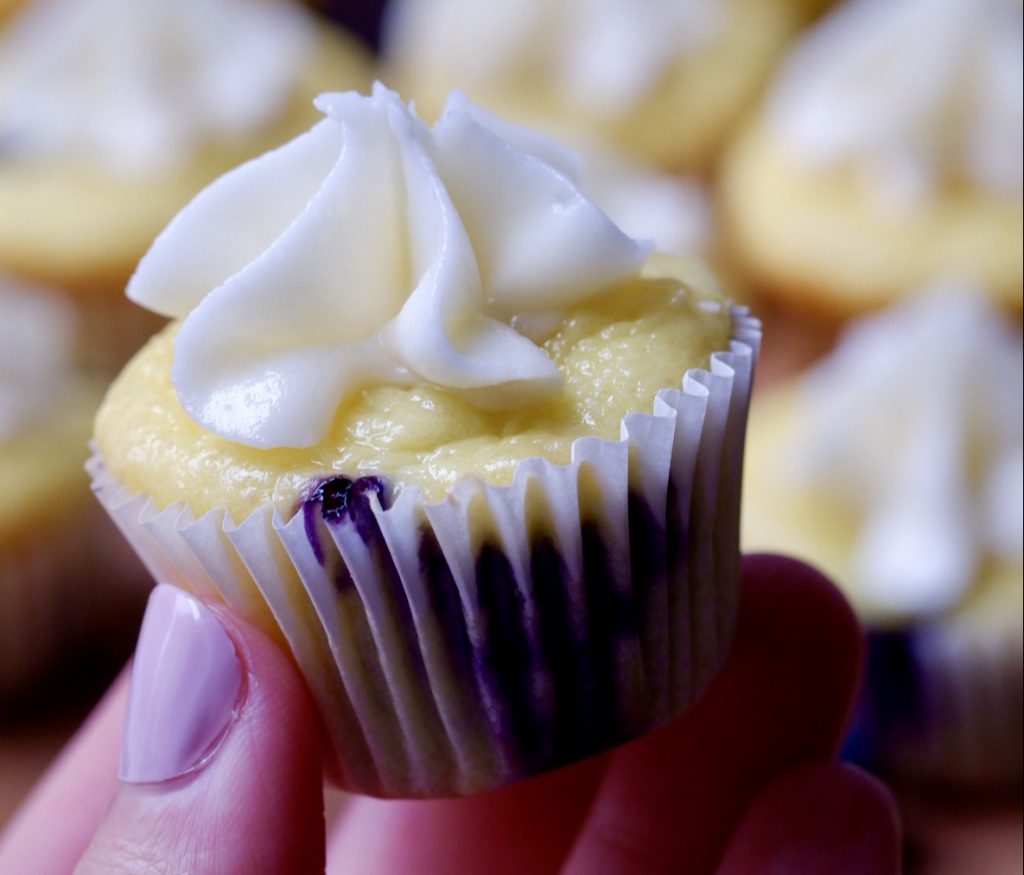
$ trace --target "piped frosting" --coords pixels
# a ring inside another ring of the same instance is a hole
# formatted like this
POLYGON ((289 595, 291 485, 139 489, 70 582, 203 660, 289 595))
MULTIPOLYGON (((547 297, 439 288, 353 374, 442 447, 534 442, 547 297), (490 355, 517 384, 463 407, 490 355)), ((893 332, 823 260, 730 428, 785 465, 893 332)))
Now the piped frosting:
POLYGON ((426 381, 464 393, 479 405, 506 406, 537 401, 560 391, 560 375, 546 353, 522 330, 601 292, 638 270, 652 248, 625 235, 576 187, 573 155, 545 137, 490 116, 456 93, 433 128, 429 128, 392 92, 378 84, 369 98, 353 93, 322 95, 316 103, 327 117, 294 141, 230 172, 203 191, 167 226, 129 283, 128 296, 153 310, 183 320, 176 342, 172 378, 182 406, 199 425, 227 439, 254 447, 309 446, 324 433, 341 401, 366 384, 426 381))

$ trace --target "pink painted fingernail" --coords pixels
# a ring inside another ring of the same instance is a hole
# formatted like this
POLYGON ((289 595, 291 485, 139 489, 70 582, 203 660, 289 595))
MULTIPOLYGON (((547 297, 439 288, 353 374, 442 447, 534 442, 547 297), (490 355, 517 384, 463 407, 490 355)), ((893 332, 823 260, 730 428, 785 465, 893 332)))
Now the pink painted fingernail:
POLYGON ((202 764, 214 751, 234 719, 242 688, 242 669, 233 643, 212 611, 195 598, 177 588, 162 583, 153 590, 148 603, 133 664, 121 757, 120 776, 123 781, 134 783, 160 782, 185 774, 202 764))

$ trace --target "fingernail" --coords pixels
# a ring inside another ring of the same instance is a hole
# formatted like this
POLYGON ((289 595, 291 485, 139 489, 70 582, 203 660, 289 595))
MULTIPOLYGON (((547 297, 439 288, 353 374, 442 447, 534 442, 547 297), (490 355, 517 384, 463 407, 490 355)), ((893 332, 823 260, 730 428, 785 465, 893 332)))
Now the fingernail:
POLYGON ((160 782, 183 775, 206 761, 224 736, 234 717, 242 686, 242 670, 234 645, 212 611, 199 601, 178 588, 163 584, 154 589, 149 599, 133 664, 121 757, 120 776, 123 781, 134 783, 160 782))

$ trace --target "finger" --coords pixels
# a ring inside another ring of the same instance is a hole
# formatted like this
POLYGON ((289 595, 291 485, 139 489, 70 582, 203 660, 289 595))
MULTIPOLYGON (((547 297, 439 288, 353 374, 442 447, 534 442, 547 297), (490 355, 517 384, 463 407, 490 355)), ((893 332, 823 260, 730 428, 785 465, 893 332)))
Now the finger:
POLYGON ((895 875, 900 869, 901 832, 895 803, 884 785, 860 770, 848 765, 830 762, 799 767, 784 774, 759 794, 744 816, 717 871, 721 875, 815 875, 822 872, 831 875, 858 875, 870 872, 879 875, 895 875))
POLYGON ((120 740, 127 694, 127 672, 123 672, 69 744, 50 767, 11 821, 0 838, 0 872, 31 872, 40 875, 69 875, 90 842, 116 791, 120 740))
POLYGON ((499 790, 465 799, 413 801, 386 801, 362 798, 352 799, 332 837, 328 852, 329 875, 409 875, 483 873, 490 875, 545 875, 557 872, 581 824, 607 760, 599 757, 499 790))
POLYGON ((782 770, 798 762, 827 758, 834 753, 848 714, 858 674, 861 648, 860 630, 845 600, 824 577, 801 563, 781 557, 761 556, 746 558, 735 645, 723 672, 694 711, 616 753, 565 870, 568 875, 655 873, 712 871, 737 820, 757 791, 782 770))
POLYGON ((324 838, 320 739, 311 707, 295 671, 278 649, 256 630, 170 586, 158 586, 150 599, 133 665, 120 762, 120 782, 112 804, 76 871, 82 875, 118 873, 177 873, 214 872, 224 875, 323 872, 324 838))

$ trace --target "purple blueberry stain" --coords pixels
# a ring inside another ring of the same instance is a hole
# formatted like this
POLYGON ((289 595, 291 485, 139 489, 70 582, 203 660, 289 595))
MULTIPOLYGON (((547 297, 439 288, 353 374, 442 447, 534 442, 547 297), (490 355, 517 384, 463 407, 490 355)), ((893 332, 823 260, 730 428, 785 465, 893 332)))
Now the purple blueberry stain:
MULTIPOLYGON (((476 556, 477 598, 476 611, 481 621, 479 642, 472 639, 453 574, 430 527, 419 531, 418 565, 433 616, 443 633, 451 669, 477 700, 485 690, 495 712, 477 711, 477 718, 491 724, 511 762, 528 771, 581 758, 628 738, 641 727, 628 726, 615 656, 623 639, 640 635, 648 601, 665 581, 667 566, 684 559, 641 497, 629 495, 630 586, 624 586, 614 570, 607 540, 597 522, 583 522, 582 542, 584 614, 577 615, 570 605, 571 572, 551 537, 540 533, 530 544, 531 593, 537 609, 538 627, 535 635, 527 629, 525 600, 507 556, 497 545, 485 544, 476 556), (549 676, 556 694, 551 714, 537 699, 532 680, 539 671, 549 676)), ((330 573, 339 592, 355 591, 354 582, 327 529, 351 524, 374 560, 380 592, 398 632, 415 641, 417 629, 404 587, 372 508, 374 494, 385 509, 388 505, 388 487, 380 477, 350 478, 339 476, 312 482, 302 501, 305 533, 318 563, 330 573)), ((418 651, 409 669, 426 690, 430 682, 418 651)))
MULTIPOLYGON (((631 576, 636 615, 641 626, 652 622, 665 624, 664 607, 667 598, 668 551, 665 527, 656 519, 652 508, 642 495, 630 491, 628 501, 631 576)), ((645 650, 644 657, 647 678, 657 677, 657 669, 652 663, 666 658, 664 653, 645 650)), ((646 629, 640 640, 648 642, 655 641, 654 629, 646 629)))
POLYGON ((477 556, 476 566, 477 590, 477 609, 483 621, 483 640, 477 655, 482 676, 494 693, 494 700, 499 703, 501 731, 506 749, 511 757, 528 770, 540 769, 550 758, 550 737, 541 715, 537 713, 531 680, 536 666, 537 655, 527 629, 524 600, 508 558, 500 547, 492 544, 484 544, 477 556))
MULTIPOLYGON (((674 479, 670 477, 668 485, 667 504, 667 532, 673 533, 666 540, 666 568, 669 575, 684 572, 688 561, 688 552, 689 536, 688 525, 679 506, 679 491, 674 479)), ((667 586, 667 608, 670 620, 670 649, 674 646, 672 639, 673 617, 691 617, 689 601, 679 593, 685 587, 675 586, 667 586)), ((676 658, 669 658, 668 663, 668 682, 670 690, 677 690, 681 684, 676 658)))
POLYGON ((569 596, 572 581, 568 567, 552 538, 545 534, 536 536, 531 545, 531 574, 540 630, 542 656, 549 670, 555 692, 555 716, 551 733, 555 760, 562 761, 578 759, 603 746, 593 700, 588 691, 593 687, 592 672, 585 644, 585 629, 574 619, 569 596))
MULTIPOLYGON (((329 574, 338 593, 353 596, 344 602, 352 628, 356 629, 369 654, 377 647, 365 606, 348 566, 325 528, 352 526, 365 547, 375 572, 372 583, 384 604, 383 618, 394 625, 396 637, 410 643, 417 640, 416 626, 401 577, 374 511, 372 501, 375 495, 384 511, 390 506, 389 491, 384 480, 378 476, 367 476, 354 479, 337 476, 316 481, 307 491, 302 504, 306 537, 318 562, 329 574)), ((409 674, 416 689, 422 690, 420 718, 434 724, 434 731, 427 733, 428 737, 443 737, 440 715, 433 697, 429 695, 429 677, 419 648, 407 647, 392 653, 391 658, 409 674)), ((382 686, 381 708, 390 707, 382 686)))
POLYGON ((452 670, 465 684, 474 683, 473 648, 462 607, 461 599, 454 576, 435 535, 431 529, 423 527, 420 532, 418 557, 421 575, 424 581, 432 614, 443 632, 452 670))
POLYGON ((306 537, 320 566, 325 566, 326 558, 319 526, 321 521, 329 525, 336 525, 351 519, 365 542, 367 533, 377 529, 371 506, 371 496, 376 495, 382 507, 386 509, 390 503, 383 479, 377 476, 369 476, 352 479, 342 476, 316 480, 307 491, 301 503, 306 537))

